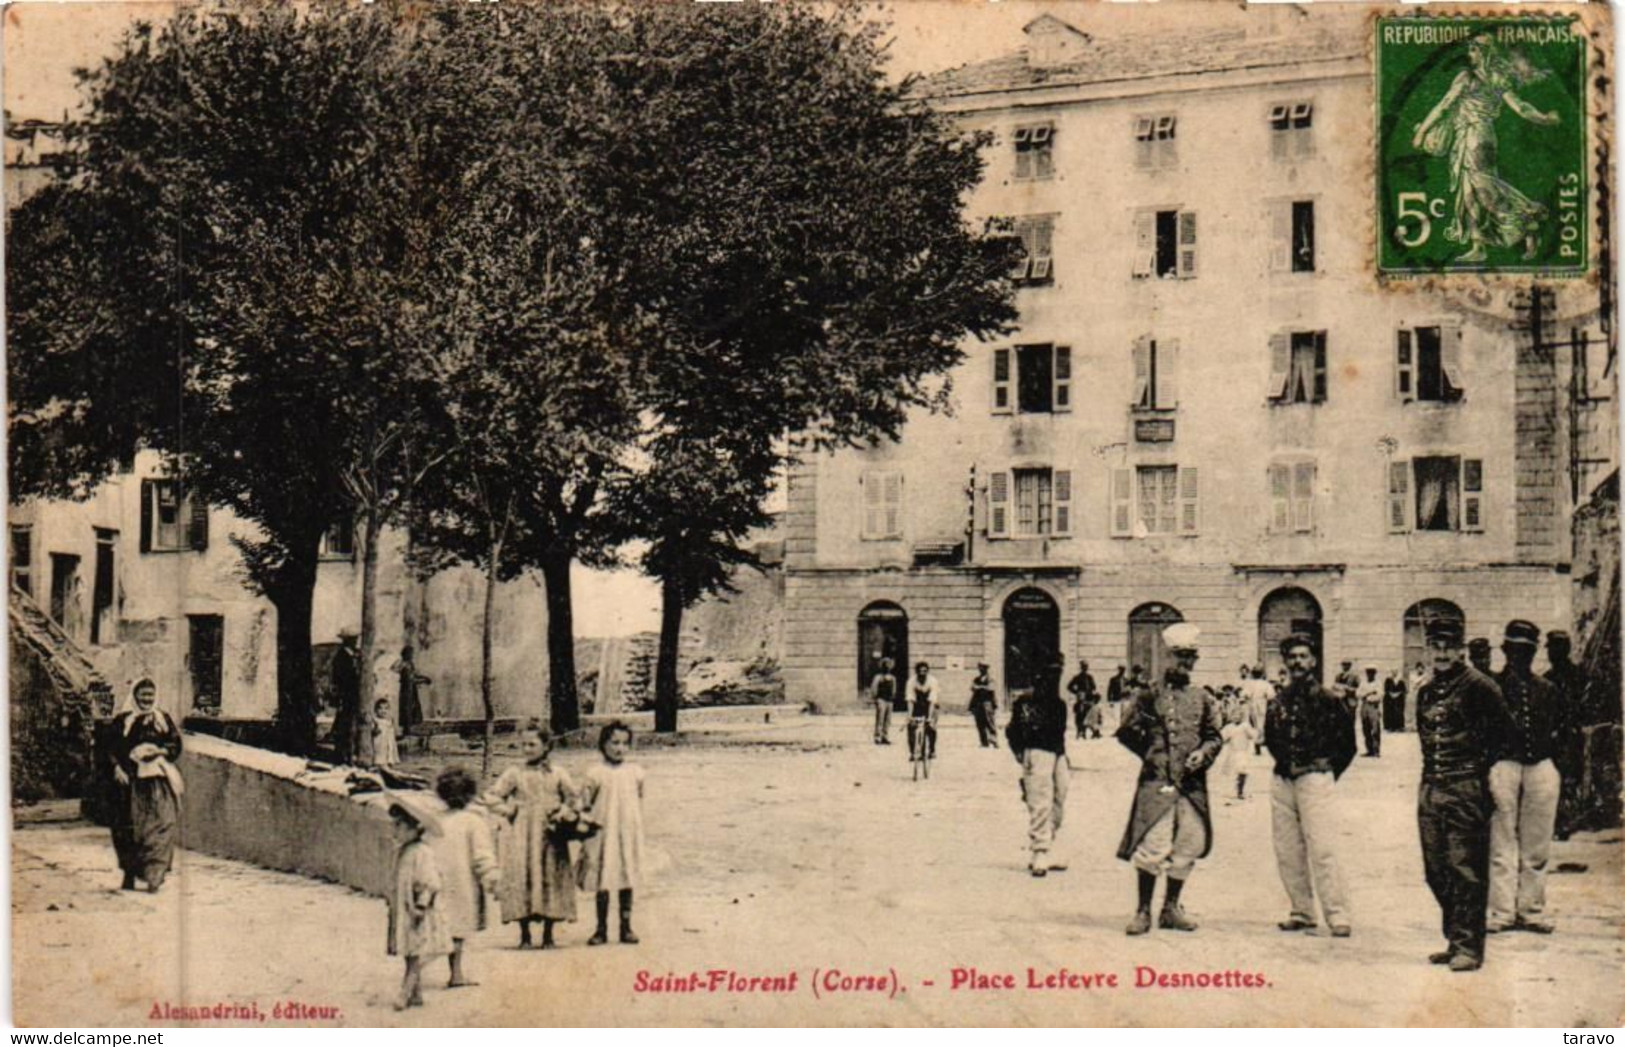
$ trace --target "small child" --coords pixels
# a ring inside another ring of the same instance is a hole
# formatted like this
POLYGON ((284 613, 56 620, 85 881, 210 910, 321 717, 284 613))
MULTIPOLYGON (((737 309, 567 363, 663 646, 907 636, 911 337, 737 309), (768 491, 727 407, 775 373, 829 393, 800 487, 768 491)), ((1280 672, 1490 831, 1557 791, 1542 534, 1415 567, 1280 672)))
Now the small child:
POLYGON ((465 942, 486 925, 485 891, 494 895, 500 882, 499 869, 489 828, 483 815, 467 809, 479 789, 474 779, 464 768, 450 767, 441 772, 436 781, 436 791, 449 810, 441 819, 441 833, 434 844, 443 883, 440 905, 451 941, 449 989, 476 984, 465 977, 462 964, 465 942))
POLYGON ((603 727, 598 743, 604 761, 587 772, 579 800, 585 820, 600 830, 584 843, 580 886, 595 891, 597 927, 587 945, 601 945, 608 941, 608 918, 610 891, 618 891, 621 943, 639 943, 631 924, 634 891, 641 879, 643 860, 643 826, 642 805, 644 774, 642 767, 624 761, 634 740, 631 728, 619 720, 603 727))
POLYGON ((389 913, 388 954, 404 957, 405 969, 400 996, 394 1007, 399 1010, 422 1005, 422 968, 427 960, 450 953, 451 945, 444 918, 439 905, 442 881, 435 857, 424 835, 437 830, 433 816, 401 800, 392 805, 390 811, 398 848, 394 863, 389 913))
POLYGON ((520 923, 519 949, 532 946, 531 924, 538 919, 542 922, 541 949, 554 948, 554 925, 559 921, 576 919, 576 901, 567 830, 577 822, 576 791, 569 775, 549 763, 553 742, 550 732, 533 720, 522 729, 521 741, 526 761, 523 766, 507 768, 479 801, 501 819, 499 845, 502 873, 501 907, 503 923, 520 923))
POLYGON ((392 767, 400 761, 396 732, 396 724, 390 716, 390 704, 386 698, 375 701, 372 733, 374 760, 376 766, 384 768, 392 767))
POLYGON ((1225 722, 1221 729, 1222 748, 1216 769, 1220 783, 1227 781, 1233 774, 1236 785, 1235 800, 1246 800, 1245 787, 1248 774, 1248 765, 1253 753, 1253 743, 1256 732, 1250 721, 1247 709, 1239 703, 1231 703, 1224 709, 1225 722))

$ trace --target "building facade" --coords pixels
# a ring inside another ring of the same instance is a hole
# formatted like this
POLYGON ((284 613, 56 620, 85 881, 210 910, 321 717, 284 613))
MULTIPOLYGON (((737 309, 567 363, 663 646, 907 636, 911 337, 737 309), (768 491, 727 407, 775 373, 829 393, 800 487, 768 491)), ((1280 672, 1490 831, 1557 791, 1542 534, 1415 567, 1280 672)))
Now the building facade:
MULTIPOLYGON (((1093 35, 1047 15, 1027 25, 1023 51, 928 78, 922 91, 966 128, 994 135, 973 215, 1011 218, 1028 251, 1019 276, 1020 330, 1002 341, 966 344, 949 413, 911 418, 900 442, 808 460, 791 477, 786 518, 785 669, 788 692, 833 707, 858 700, 880 657, 931 663, 953 702, 967 697, 976 662, 988 662, 1004 690, 1023 689, 1048 659, 1087 660, 1100 683, 1119 665, 1162 669, 1161 628, 1182 619, 1203 629, 1199 683, 1232 681, 1244 662, 1279 669, 1278 640, 1295 630, 1319 636, 1323 659, 1397 668, 1420 660, 1425 620, 1458 615, 1472 635, 1493 636, 1513 616, 1560 628, 1570 620, 1570 350, 1528 330, 1528 290, 1377 281, 1373 274, 1370 32, 1361 18, 1254 7, 1221 28, 1153 36, 1093 35)), ((1546 325, 1603 342, 1596 288, 1580 283, 1551 290, 1546 325)))

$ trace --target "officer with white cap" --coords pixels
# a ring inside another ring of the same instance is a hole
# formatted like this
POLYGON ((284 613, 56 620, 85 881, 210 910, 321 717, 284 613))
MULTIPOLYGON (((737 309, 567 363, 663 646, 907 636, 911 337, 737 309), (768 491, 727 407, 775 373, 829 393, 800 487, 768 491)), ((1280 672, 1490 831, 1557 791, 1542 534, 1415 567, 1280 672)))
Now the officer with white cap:
POLYGON ((1212 830, 1205 772, 1220 753, 1222 717, 1216 700, 1204 690, 1191 685, 1191 673, 1198 658, 1200 630, 1187 622, 1166 627, 1161 637, 1174 659, 1159 687, 1140 692, 1117 734, 1118 740, 1142 760, 1130 819, 1117 855, 1136 866, 1138 881, 1138 904, 1125 933, 1138 936, 1151 930, 1151 909, 1158 876, 1166 876, 1167 884, 1158 927, 1171 930, 1194 931, 1197 926, 1182 909, 1179 897, 1196 861, 1211 850, 1212 830))

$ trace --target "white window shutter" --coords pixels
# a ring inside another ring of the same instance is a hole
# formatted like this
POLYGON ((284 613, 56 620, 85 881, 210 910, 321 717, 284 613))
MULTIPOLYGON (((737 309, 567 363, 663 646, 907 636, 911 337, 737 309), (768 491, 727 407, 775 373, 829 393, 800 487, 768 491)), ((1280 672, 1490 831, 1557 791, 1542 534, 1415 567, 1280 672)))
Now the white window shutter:
POLYGON ((1156 261, 1155 211, 1141 211, 1134 214, 1135 253, 1132 275, 1137 278, 1147 278, 1154 274, 1156 261))
POLYGON ((1197 274, 1197 228, 1195 212, 1181 211, 1178 215, 1178 277, 1183 278, 1194 278, 1197 274))
POLYGON ((996 471, 989 474, 988 493, 988 538, 1008 537, 1009 531, 1010 496, 1010 473, 1006 471, 996 471))
POLYGON ((1131 406, 1138 408, 1148 408, 1154 406, 1150 398, 1150 368, 1151 344, 1149 339, 1143 336, 1136 339, 1133 348, 1133 364, 1134 382, 1131 406))
POLYGON ((1057 345, 1054 349, 1053 370, 1052 410, 1058 413, 1071 411, 1072 407, 1071 388, 1072 388, 1071 353, 1070 347, 1057 345))
POLYGON ((1179 343, 1177 338, 1156 342, 1156 387, 1153 391, 1155 406, 1164 409, 1172 409, 1178 406, 1179 343))
POLYGON ((1410 493, 1411 470, 1409 460, 1397 459, 1389 462, 1387 487, 1388 499, 1387 511, 1388 531, 1392 533, 1404 533, 1411 529, 1412 500, 1410 493))
POLYGON ((1441 327, 1441 366, 1445 379, 1457 394, 1466 391, 1462 373, 1462 328, 1458 325, 1453 324, 1441 327))
POLYGON ((899 471, 882 474, 882 495, 884 535, 888 537, 901 537, 900 519, 902 502, 902 475, 899 471))
POLYGON ((1287 533, 1291 528, 1291 469, 1289 465, 1277 463, 1269 466, 1268 477, 1270 504, 1269 529, 1272 533, 1287 533))
POLYGON ((884 485, 881 473, 865 472, 860 479, 862 490, 863 511, 862 536, 867 539, 873 539, 881 536, 884 523, 883 489, 884 485))
POLYGON ((1313 531, 1314 525, 1314 504, 1316 469, 1314 462, 1298 462, 1293 465, 1293 479, 1292 502, 1293 516, 1292 529, 1300 533, 1313 531))
POLYGON ((1183 535, 1194 535, 1198 533, 1200 524, 1199 503, 1198 469, 1194 467, 1181 467, 1179 471, 1179 518, 1178 525, 1179 533, 1183 535))
POLYGON ((1129 538, 1133 536, 1133 469, 1124 467, 1110 469, 1110 502, 1109 533, 1111 537, 1129 538))
POLYGON ((1268 398, 1272 400, 1282 400, 1286 398, 1291 366, 1291 352, 1290 335, 1285 332, 1277 332, 1269 337, 1270 371, 1267 393, 1268 398))
MULTIPOLYGON (((1274 201, 1269 204, 1269 267, 1271 271, 1281 272, 1290 270, 1292 251, 1292 201, 1274 201)), ((1285 136, 1279 132, 1273 132, 1272 139, 1278 146, 1285 136)))
POLYGON ((1072 485, 1072 471, 1059 469, 1052 472, 1052 500, 1054 517, 1052 532, 1057 537, 1070 536, 1073 530, 1072 485))
POLYGON ((1483 462, 1479 459, 1462 459, 1462 531, 1479 532, 1484 530, 1483 462))
POLYGON ((991 411, 997 414, 1011 413, 1012 409, 1012 375, 1011 371, 1013 360, 1011 351, 1006 348, 994 349, 992 355, 991 398, 991 411))
POLYGON ((1396 350, 1395 393, 1402 402, 1409 402, 1416 398, 1416 366, 1415 341, 1412 330, 1402 328, 1397 331, 1396 350))

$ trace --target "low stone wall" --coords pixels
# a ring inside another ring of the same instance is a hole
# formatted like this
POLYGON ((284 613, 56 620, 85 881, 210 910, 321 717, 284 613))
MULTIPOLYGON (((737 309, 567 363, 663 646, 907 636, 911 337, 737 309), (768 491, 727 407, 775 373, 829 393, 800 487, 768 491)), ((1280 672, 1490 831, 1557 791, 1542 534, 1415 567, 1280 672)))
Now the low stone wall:
POLYGON ((190 732, 184 738, 184 751, 179 765, 187 786, 182 802, 182 841, 187 849, 343 884, 382 898, 386 893, 394 855, 385 797, 377 793, 350 798, 336 786, 298 780, 306 761, 190 732))

